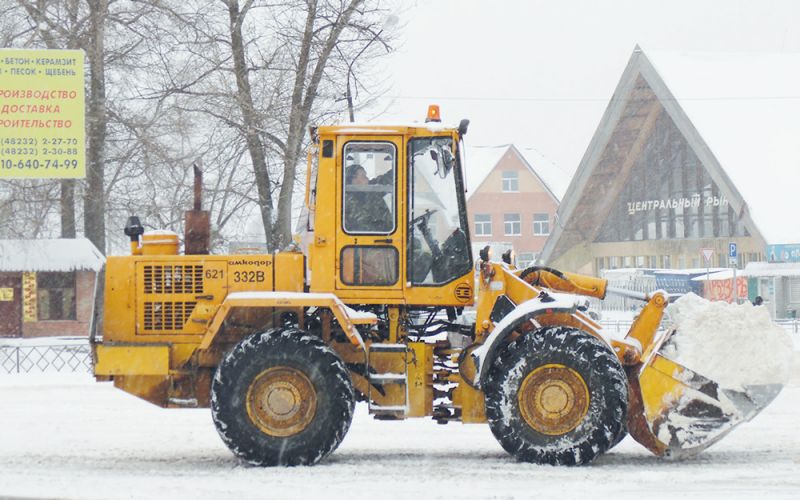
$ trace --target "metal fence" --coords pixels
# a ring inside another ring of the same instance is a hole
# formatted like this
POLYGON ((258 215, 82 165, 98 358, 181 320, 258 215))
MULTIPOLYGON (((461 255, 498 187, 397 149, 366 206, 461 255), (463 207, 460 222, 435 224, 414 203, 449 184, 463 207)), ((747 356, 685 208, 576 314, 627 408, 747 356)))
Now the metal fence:
POLYGON ((780 319, 775 321, 775 323, 784 328, 788 332, 794 334, 800 334, 800 320, 796 319, 780 319))
MULTIPOLYGON (((92 369, 91 350, 87 341, 78 341, 73 343, 68 343, 48 345, 0 345, 0 374, 25 373, 91 373, 92 369)), ((800 349, 800 319, 782 319, 774 321, 792 335, 794 341, 800 349)), ((601 320, 600 323, 605 330, 625 334, 630 328, 632 320, 601 320)))
POLYGON ((83 341, 83 343, 48 345, 0 345, 0 373, 90 373, 92 369, 91 352, 89 344, 83 341))

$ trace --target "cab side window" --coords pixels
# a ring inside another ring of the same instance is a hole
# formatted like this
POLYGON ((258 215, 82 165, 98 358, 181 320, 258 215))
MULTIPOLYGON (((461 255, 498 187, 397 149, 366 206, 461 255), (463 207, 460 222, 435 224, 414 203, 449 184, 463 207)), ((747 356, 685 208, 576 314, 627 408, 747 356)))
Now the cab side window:
POLYGON ((388 286, 397 282, 399 257, 396 248, 389 246, 376 246, 356 245, 343 248, 341 254, 341 279, 344 284, 352 286, 388 286))
POLYGON ((349 142, 344 146, 343 179, 343 230, 349 234, 390 234, 396 230, 396 149, 393 143, 373 142, 349 142))

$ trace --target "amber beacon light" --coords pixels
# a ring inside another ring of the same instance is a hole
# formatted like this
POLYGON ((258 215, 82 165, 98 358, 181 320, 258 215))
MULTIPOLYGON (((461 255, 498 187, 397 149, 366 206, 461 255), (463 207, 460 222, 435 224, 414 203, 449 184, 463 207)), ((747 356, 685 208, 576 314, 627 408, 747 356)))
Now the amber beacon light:
POLYGON ((440 114, 440 110, 438 105, 433 104, 429 105, 426 119, 426 123, 429 122, 441 122, 440 114))

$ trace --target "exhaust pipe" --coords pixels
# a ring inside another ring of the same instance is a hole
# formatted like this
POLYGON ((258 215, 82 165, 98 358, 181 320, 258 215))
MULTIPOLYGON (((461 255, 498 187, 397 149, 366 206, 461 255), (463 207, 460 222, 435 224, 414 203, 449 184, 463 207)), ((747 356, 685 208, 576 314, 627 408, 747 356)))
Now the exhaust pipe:
POLYGON ((200 255, 209 254, 210 240, 210 215, 209 211, 202 210, 202 172, 198 166, 194 163, 193 167, 194 173, 194 203, 193 210, 189 210, 185 212, 185 229, 184 246, 186 255, 200 255))

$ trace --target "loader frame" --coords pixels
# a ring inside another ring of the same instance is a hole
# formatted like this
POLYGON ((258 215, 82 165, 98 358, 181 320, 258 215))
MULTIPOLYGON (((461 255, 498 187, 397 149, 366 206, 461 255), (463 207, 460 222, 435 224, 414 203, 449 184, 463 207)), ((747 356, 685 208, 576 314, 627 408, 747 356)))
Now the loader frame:
MULTIPOLYGON (((667 409, 665 395, 681 395, 689 390, 681 367, 657 353, 667 335, 658 331, 668 299, 663 291, 636 297, 647 303, 625 337, 609 338, 585 310, 585 296, 603 300, 608 292, 629 293, 608 288, 605 280, 538 266, 517 270, 511 261, 493 262, 485 248, 473 266, 465 202, 460 143, 468 122, 451 129, 436 122, 399 126, 353 125, 312 128, 302 232, 290 250, 271 254, 207 255, 208 244, 196 236, 211 231, 187 226, 187 255, 177 255, 177 235, 147 234, 134 216, 124 231, 131 239, 131 256, 108 257, 102 285, 103 317, 93 324, 92 341, 95 377, 162 407, 210 407, 221 436, 237 456, 260 465, 314 463, 335 449, 349 426, 355 399, 364 400, 375 418, 394 419, 429 416, 440 422, 489 423, 497 436, 516 418, 511 438, 504 436, 500 443, 519 459, 544 463, 584 463, 624 438, 625 420, 632 436, 659 456, 669 451, 652 430, 667 409), (346 218, 353 199, 375 202, 392 218, 390 223, 365 229, 346 218), (386 184, 355 186, 349 178, 358 167, 386 184), (511 363, 531 370, 523 379, 497 370, 511 363), (575 443, 556 454, 541 451, 561 439, 575 443), (601 415, 590 399, 599 398, 613 406, 601 415), (559 342, 583 353, 574 364, 559 342), (474 324, 456 321, 474 304, 474 324), (590 359, 602 359, 604 373, 595 373, 590 359), (520 351, 520 346, 539 346, 543 354, 520 351), (285 460, 274 457, 273 450, 290 450, 285 460), (316 387, 334 388, 342 394, 318 393, 316 387), (334 384, 318 378, 322 372, 338 379, 334 384), (304 356, 325 366, 305 366, 304 356), (569 415, 566 426, 559 423, 560 414, 569 415)), ((187 221, 209 221, 201 209, 197 177, 194 210, 187 213, 187 221)))

